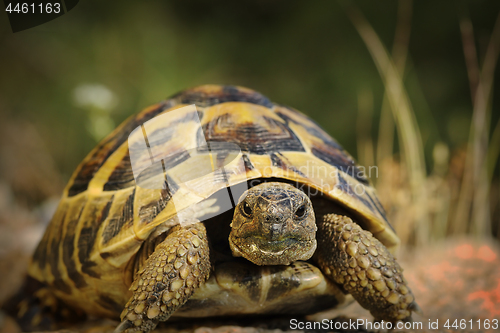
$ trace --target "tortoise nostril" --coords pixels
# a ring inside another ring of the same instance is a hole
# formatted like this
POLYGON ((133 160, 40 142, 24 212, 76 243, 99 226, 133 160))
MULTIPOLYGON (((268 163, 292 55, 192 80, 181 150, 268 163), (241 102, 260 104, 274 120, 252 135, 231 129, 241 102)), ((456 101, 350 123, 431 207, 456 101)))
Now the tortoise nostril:
POLYGON ((264 218, 267 223, 272 223, 273 225, 281 222, 281 221, 280 217, 269 214, 270 215, 266 215, 265 218, 264 218))

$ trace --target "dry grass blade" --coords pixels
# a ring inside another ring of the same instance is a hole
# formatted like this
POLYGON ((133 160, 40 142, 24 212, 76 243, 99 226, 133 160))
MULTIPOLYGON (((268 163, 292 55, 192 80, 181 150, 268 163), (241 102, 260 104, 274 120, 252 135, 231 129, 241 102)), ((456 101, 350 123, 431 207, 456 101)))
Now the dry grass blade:
MULTIPOLYGON (((372 137, 371 133, 373 109, 373 96, 372 91, 368 89, 363 89, 358 94, 358 108, 357 131, 358 160, 360 164, 366 167, 372 166, 374 163, 374 154, 372 137)), ((369 172, 366 176, 373 179, 377 178, 369 172)))
MULTIPOLYGON (((490 236, 491 227, 489 199, 490 183, 491 179, 488 173, 488 158, 495 158, 495 143, 490 154, 488 146, 489 126, 491 111, 491 96, 494 79, 494 74, 500 50, 500 14, 498 15, 487 50, 482 69, 479 69, 475 48, 472 24, 467 16, 462 15, 460 22, 466 65, 470 83, 473 106, 473 114, 465 167, 459 199, 454 219, 459 232, 464 232, 469 216, 472 220, 471 231, 478 236, 490 236)), ((490 160, 490 164, 495 162, 490 160)))
MULTIPOLYGON (((410 37, 413 0, 400 0, 398 10, 398 20, 396 29, 392 54, 397 69, 401 77, 403 77, 406 65, 408 50, 408 46, 410 37)), ((394 122, 387 99, 387 95, 385 95, 382 104, 378 139, 376 153, 377 161, 377 165, 381 166, 385 159, 392 157, 394 144, 394 122)))
POLYGON ((488 158, 488 183, 492 184, 493 176, 496 165, 498 163, 500 155, 500 118, 496 125, 491 137, 491 141, 489 146, 487 160, 488 158))
MULTIPOLYGON (((425 200, 426 196, 425 181, 426 177, 425 168, 425 163, 421 138, 417 123, 413 112, 400 74, 394 62, 383 45, 379 37, 360 11, 353 5, 347 8, 347 12, 351 20, 361 36, 371 55, 383 80, 386 90, 387 97, 397 125, 399 139, 403 147, 404 158, 408 172, 414 206, 420 208, 412 212, 414 215, 413 223, 418 225, 416 237, 416 243, 419 245, 426 244, 429 239, 429 224, 428 211, 425 200)), ((410 229, 414 226, 408 226, 410 229)))

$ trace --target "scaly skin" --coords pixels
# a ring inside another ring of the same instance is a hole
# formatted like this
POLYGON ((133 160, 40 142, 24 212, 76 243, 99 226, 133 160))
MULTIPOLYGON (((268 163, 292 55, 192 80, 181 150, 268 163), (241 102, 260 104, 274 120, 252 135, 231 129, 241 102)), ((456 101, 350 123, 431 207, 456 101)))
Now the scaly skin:
POLYGON ((327 214, 322 217, 317 236, 318 248, 315 258, 319 266, 326 275, 335 282, 343 286, 346 292, 350 293, 363 307, 369 310, 376 320, 384 320, 394 322, 411 320, 411 312, 420 310, 410 289, 402 273, 402 269, 388 250, 368 231, 364 230, 349 217, 333 214, 327 214))
POLYGON ((129 332, 153 330, 160 321, 165 321, 179 308, 185 303, 198 287, 208 279, 211 266, 209 255, 209 250, 205 226, 201 223, 196 223, 185 227, 177 226, 172 229, 164 241, 157 246, 154 252, 145 263, 144 268, 137 273, 131 288, 133 295, 126 305, 121 315, 122 322, 114 332, 121 332, 126 330, 129 332))
POLYGON ((310 200, 305 193, 286 183, 274 182, 259 184, 245 192, 241 197, 235 211, 231 226, 231 232, 229 236, 229 242, 233 256, 242 257, 257 265, 288 265, 296 261, 310 259, 316 249, 317 243, 315 238, 317 230, 314 211, 310 200))

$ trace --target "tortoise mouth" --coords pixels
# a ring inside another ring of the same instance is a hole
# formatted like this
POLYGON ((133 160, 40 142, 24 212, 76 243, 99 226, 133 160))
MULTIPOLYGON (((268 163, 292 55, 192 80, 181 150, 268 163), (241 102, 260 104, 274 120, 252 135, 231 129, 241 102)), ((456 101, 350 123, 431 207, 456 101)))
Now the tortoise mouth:
POLYGON ((301 240, 294 237, 285 237, 275 240, 270 240, 260 236, 250 236, 245 238, 245 242, 247 242, 251 244, 255 244, 262 252, 280 254, 291 247, 295 247, 305 241, 301 240))
POLYGON ((299 239, 295 237, 285 237, 275 240, 270 240, 264 237, 252 235, 242 238, 230 238, 230 245, 233 255, 237 257, 243 257, 248 260, 257 265, 287 265, 298 260, 307 260, 311 258, 316 248, 316 239, 299 239))

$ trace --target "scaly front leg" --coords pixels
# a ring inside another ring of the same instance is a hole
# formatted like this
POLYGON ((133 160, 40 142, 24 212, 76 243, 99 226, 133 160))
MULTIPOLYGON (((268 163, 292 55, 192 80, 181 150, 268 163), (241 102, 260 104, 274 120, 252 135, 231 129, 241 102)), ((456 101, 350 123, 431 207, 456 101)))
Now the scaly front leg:
POLYGON ((387 248, 368 231, 364 230, 348 217, 335 214, 328 214, 318 219, 318 231, 317 235, 318 247, 315 258, 319 266, 329 278, 343 287, 345 291, 349 293, 365 308, 369 310, 376 320, 383 320, 394 322, 401 320, 406 321, 411 320, 412 311, 419 312, 420 310, 408 285, 402 274, 402 269, 387 248))
POLYGON ((163 242, 158 245, 153 253, 147 260, 142 270, 137 273, 131 288, 133 295, 126 305, 121 315, 122 322, 114 332, 121 332, 126 330, 130 332, 139 331, 152 331, 160 321, 165 321, 179 308, 185 303, 198 287, 208 279, 211 266, 209 256, 209 250, 205 226, 201 223, 196 223, 185 227, 177 226, 173 228, 163 242))

